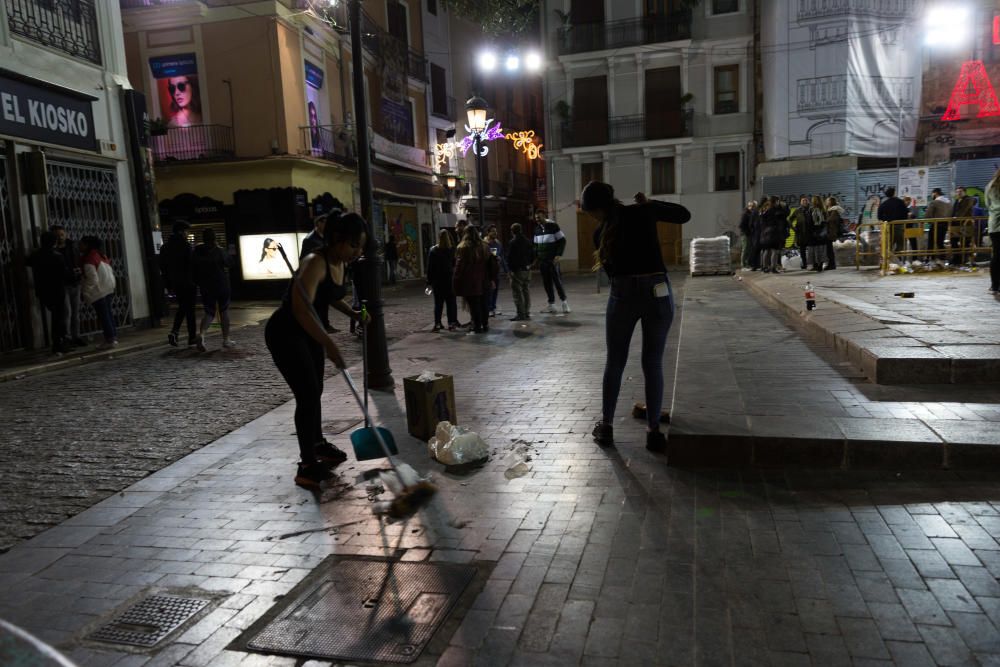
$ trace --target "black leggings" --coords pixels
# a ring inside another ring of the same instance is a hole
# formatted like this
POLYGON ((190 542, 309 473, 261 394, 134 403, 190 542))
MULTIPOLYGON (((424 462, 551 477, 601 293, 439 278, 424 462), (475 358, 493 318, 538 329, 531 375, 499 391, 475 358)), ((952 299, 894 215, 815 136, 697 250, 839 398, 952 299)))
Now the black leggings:
POLYGON ((469 308, 472 323, 475 331, 482 331, 488 328, 488 302, 487 304, 488 295, 483 294, 465 297, 469 308))
POLYGON ((434 306, 434 317, 435 325, 441 326, 442 313, 447 309, 448 325, 458 325, 457 306, 456 296, 453 291, 450 283, 443 284, 433 286, 434 306))
POLYGON ((296 403, 294 419, 302 464, 315 463, 314 447, 323 441, 321 419, 321 398, 323 389, 325 356, 322 346, 309 337, 293 319, 291 314, 284 314, 280 311, 272 316, 265 328, 265 342, 277 367, 293 392, 296 403))
POLYGON ((173 333, 179 334, 182 323, 186 320, 189 342, 194 340, 196 336, 196 319, 195 315, 196 295, 196 287, 192 285, 189 287, 180 287, 175 290, 177 301, 177 311, 175 315, 172 330, 173 333))
POLYGON ((990 232, 989 236, 991 243, 991 252, 990 271, 991 289, 995 291, 1000 290, 1000 232, 990 232))

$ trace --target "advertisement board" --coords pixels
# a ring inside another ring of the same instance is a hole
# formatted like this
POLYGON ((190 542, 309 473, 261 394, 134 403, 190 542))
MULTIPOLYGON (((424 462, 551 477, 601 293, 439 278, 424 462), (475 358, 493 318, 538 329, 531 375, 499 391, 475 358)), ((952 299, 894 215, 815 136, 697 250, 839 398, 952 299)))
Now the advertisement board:
POLYGON ((291 275, 278 249, 279 244, 283 247, 293 268, 298 269, 298 259, 302 241, 307 234, 301 233, 274 233, 270 234, 244 235, 239 236, 239 249, 243 279, 248 281, 263 280, 288 280, 291 275))
POLYGON ((159 103, 160 118, 167 122, 168 127, 184 127, 203 124, 196 57, 194 53, 152 57, 148 60, 156 86, 159 103))

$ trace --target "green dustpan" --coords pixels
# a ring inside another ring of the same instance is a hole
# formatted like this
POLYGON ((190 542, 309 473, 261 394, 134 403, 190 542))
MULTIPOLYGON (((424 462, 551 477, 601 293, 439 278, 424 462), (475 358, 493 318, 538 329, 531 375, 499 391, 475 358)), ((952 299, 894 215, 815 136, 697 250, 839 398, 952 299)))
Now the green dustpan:
MULTIPOLYGON (((391 432, 385 428, 372 426, 368 409, 367 368, 367 331, 363 325, 362 332, 364 398, 363 405, 358 401, 364 413, 365 421, 365 426, 353 432, 350 437, 355 456, 358 461, 372 460, 398 454, 398 450, 391 432)), ((356 398, 358 398, 356 389, 349 375, 345 372, 345 377, 356 398)), ((364 324, 367 314, 366 305, 362 303, 361 317, 364 324)))

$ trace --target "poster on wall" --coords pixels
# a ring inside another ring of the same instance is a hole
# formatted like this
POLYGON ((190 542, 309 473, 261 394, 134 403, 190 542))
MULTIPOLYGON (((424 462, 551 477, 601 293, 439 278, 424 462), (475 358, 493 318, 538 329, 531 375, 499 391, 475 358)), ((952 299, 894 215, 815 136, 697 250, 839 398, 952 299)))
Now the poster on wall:
MULTIPOLYGON (((324 149, 322 133, 320 128, 322 124, 320 120, 323 116, 324 108, 322 92, 324 81, 324 73, 322 69, 306 59, 304 63, 305 71, 308 124, 310 128, 310 142, 314 153, 324 149)), ((333 152, 331 146, 329 152, 333 152)))
POLYGON ((151 57, 149 61, 152 74, 155 81, 159 103, 160 118, 166 122, 169 127, 185 127, 202 124, 201 106, 196 55, 192 53, 175 55, 151 57))
POLYGON ((896 194, 901 198, 908 196, 913 199, 913 205, 918 206, 927 206, 929 170, 927 167, 916 167, 914 168, 901 168, 899 172, 899 192, 896 194))
POLYGON ((279 244, 283 247, 293 268, 298 268, 299 251, 305 234, 287 233, 272 233, 274 234, 243 235, 239 236, 239 247, 243 280, 274 280, 289 279, 291 275, 278 249, 279 244))
POLYGON ((418 237, 419 231, 417 209, 412 206, 403 206, 385 205, 383 209, 388 232, 386 239, 392 236, 396 243, 398 253, 397 280, 417 278, 421 275, 418 237))
POLYGON ((921 95, 922 60, 919 42, 907 28, 918 23, 918 2, 857 3, 775 0, 762 4, 761 34, 763 75, 771 93, 764 96, 765 150, 767 160, 845 154, 864 156, 909 156, 913 155, 921 95))
POLYGON ((407 100, 401 103, 395 102, 387 98, 382 98, 381 103, 384 136, 395 143, 410 146, 414 146, 413 109, 412 104, 407 100))

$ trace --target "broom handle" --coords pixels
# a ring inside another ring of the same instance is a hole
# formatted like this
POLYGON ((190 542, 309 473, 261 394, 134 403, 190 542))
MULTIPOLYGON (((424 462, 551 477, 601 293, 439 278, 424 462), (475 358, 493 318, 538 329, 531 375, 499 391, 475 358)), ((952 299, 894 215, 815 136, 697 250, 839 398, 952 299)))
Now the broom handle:
POLYGON ((362 301, 361 320, 362 341, 363 363, 363 380, 365 419, 365 427, 371 427, 368 417, 368 409, 369 401, 367 367, 367 327, 365 323, 366 314, 367 314, 365 301, 362 301))
MULTIPOLYGON (((367 424, 370 420, 369 413, 367 407, 364 403, 350 373, 345 368, 341 372, 345 379, 356 401, 363 411, 367 424)), ((371 430, 374 434, 394 470, 397 468, 392 460, 392 454, 377 427, 372 427, 371 430)), ((400 478, 401 483, 403 478, 400 478)), ((397 477, 399 475, 397 470, 397 477)))
MULTIPOLYGON (((319 323, 319 318, 312 303, 308 298, 308 294, 300 281, 296 279, 295 272, 281 244, 279 242, 278 249, 292 275, 292 280, 300 291, 300 295, 308 306, 311 316, 319 323)), ((345 367, 341 371, 355 399, 362 410, 365 417, 366 425, 370 422, 369 414, 366 403, 362 400, 352 378, 345 367)), ((377 428, 370 429, 375 435, 401 486, 406 486, 402 476, 399 472, 389 449, 377 428)))

